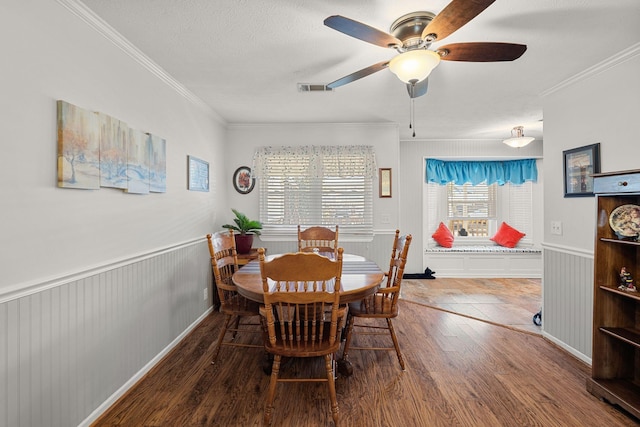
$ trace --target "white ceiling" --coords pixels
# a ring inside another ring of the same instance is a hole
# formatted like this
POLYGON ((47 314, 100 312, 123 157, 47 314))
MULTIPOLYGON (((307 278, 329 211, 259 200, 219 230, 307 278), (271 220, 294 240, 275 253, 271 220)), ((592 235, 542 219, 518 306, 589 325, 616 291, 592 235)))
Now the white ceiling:
MULTIPOLYGON (((387 32, 392 22, 403 14, 423 10, 438 14, 450 0, 350 0, 181 0, 82 0, 87 6, 173 77, 206 103, 229 123, 273 123, 324 122, 333 123, 394 122, 399 124, 401 139, 410 139, 409 118, 409 98, 405 85, 386 69, 328 93, 300 93, 296 83, 325 84, 373 64, 393 57, 397 52, 361 41, 324 26, 322 20, 331 15, 342 15, 387 32)), ((542 93, 640 41, 640 0, 497 0, 494 4, 453 34, 432 46, 458 42, 489 41, 527 44, 528 50, 515 62, 477 63, 442 61, 429 77, 429 92, 415 101, 417 139, 504 139, 515 125, 524 125, 526 136, 542 137, 542 93)))

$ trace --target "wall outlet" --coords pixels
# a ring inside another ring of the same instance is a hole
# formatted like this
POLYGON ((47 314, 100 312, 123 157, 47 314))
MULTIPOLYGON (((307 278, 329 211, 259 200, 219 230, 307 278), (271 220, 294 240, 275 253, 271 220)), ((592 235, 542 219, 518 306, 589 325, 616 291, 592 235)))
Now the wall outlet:
POLYGON ((390 224, 390 214, 382 214, 381 217, 381 224, 390 224))
POLYGON ((554 235, 562 235, 562 222, 558 221, 551 221, 551 234, 554 235))
POLYGON ((206 301, 208 298, 208 289, 206 288, 204 288, 203 293, 203 299, 206 301))

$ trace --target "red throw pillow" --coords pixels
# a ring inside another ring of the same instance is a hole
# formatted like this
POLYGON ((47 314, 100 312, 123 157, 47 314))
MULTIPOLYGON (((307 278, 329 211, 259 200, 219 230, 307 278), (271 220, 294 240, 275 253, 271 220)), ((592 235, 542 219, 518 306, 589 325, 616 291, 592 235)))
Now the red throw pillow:
POLYGON ((505 247, 512 248, 516 246, 517 244, 526 234, 521 232, 504 222, 503 221, 500 227, 496 234, 489 239, 500 245, 505 247))
POLYGON ((432 237, 440 246, 448 248, 452 247, 454 239, 454 235, 452 233, 444 223, 441 221, 439 225, 432 237))

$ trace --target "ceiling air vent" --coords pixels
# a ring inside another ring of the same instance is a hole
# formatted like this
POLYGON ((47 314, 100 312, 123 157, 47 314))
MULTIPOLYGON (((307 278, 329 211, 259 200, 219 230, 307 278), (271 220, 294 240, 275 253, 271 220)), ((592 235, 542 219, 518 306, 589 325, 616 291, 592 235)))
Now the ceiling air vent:
POLYGON ((298 83, 298 91, 301 92, 331 92, 334 90, 332 89, 327 87, 326 85, 322 84, 314 84, 302 83, 298 83))

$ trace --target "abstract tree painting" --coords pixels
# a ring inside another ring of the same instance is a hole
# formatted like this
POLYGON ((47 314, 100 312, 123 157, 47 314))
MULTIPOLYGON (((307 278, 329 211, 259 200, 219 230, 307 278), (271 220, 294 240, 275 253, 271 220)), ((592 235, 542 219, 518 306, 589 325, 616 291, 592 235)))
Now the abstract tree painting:
POLYGON ((150 191, 162 193, 166 192, 166 140, 151 133, 149 136, 151 142, 150 153, 151 158, 150 161, 150 191))
POLYGON ((58 133, 57 137, 58 155, 58 186, 65 188, 88 189, 100 189, 100 156, 99 137, 98 114, 85 110, 64 101, 57 101, 57 109, 58 133))
POLYGON ((143 194, 148 194, 150 189, 149 170, 150 172, 149 163, 151 158, 150 153, 151 142, 148 134, 136 129, 129 128, 129 134, 127 164, 127 173, 128 183, 126 193, 143 194))
POLYGON ((127 144, 129 133, 129 128, 127 124, 115 118, 98 112, 100 131, 100 166, 101 178, 100 183, 101 187, 106 187, 122 189, 127 189, 127 144))
POLYGON ((62 100, 57 100, 58 187, 67 188, 97 189, 104 187, 121 189, 131 194, 166 193, 166 171, 167 165, 166 140, 158 136, 130 127, 127 123, 103 113, 88 111, 62 100))

